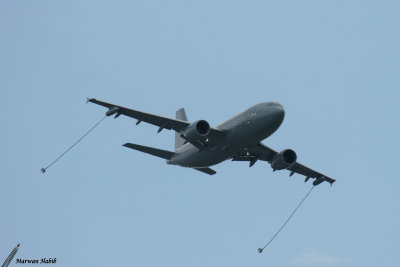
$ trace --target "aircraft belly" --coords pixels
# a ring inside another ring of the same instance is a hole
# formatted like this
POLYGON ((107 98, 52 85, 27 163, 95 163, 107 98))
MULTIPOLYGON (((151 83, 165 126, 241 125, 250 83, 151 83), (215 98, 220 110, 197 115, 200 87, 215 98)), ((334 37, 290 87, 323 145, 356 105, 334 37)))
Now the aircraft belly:
POLYGON ((230 158, 238 153, 242 149, 248 146, 252 146, 256 144, 260 141, 257 135, 245 131, 241 132, 235 131, 236 132, 231 132, 220 146, 212 148, 205 148, 204 150, 200 151, 196 148, 184 151, 174 156, 173 162, 178 165, 186 167, 207 167, 215 165, 220 163, 230 158))
POLYGON ((218 129, 227 132, 227 135, 216 143, 206 147, 200 150, 191 144, 187 144, 178 151, 177 152, 170 163, 186 167, 208 167, 219 163, 234 156, 241 151, 242 151, 257 145, 261 141, 269 136, 278 129, 281 122, 282 116, 278 114, 278 118, 275 114, 268 111, 260 110, 252 110, 250 109, 245 111, 217 126, 218 129))

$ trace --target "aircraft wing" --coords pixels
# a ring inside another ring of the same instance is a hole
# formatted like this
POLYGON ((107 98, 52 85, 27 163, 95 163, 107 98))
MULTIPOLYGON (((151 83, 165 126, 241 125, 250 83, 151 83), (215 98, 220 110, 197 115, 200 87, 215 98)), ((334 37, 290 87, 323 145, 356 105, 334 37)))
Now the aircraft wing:
MULTIPOLYGON (((164 129, 173 130, 179 133, 183 134, 184 130, 192 123, 189 122, 160 116, 132 109, 130 109, 120 106, 97 100, 95 98, 91 98, 86 101, 97 104, 105 107, 109 109, 106 113, 107 117, 115 114, 115 118, 121 115, 121 114, 138 120, 137 121, 136 125, 143 121, 154 125, 159 127, 158 132, 164 129)), ((218 129, 210 127, 210 135, 217 136, 223 132, 218 129)), ((199 148, 203 149, 204 147, 201 142, 192 142, 192 144, 199 148)))
MULTIPOLYGON (((258 145, 245 151, 239 154, 232 158, 233 161, 250 161, 250 167, 258 160, 262 160, 271 163, 272 159, 278 152, 261 143, 258 144, 258 145)), ((306 181, 311 178, 316 179, 315 183, 319 184, 319 183, 324 181, 328 182, 332 185, 336 180, 329 177, 325 175, 311 169, 297 162, 292 166, 286 169, 291 171, 290 176, 296 173, 306 176, 306 181)))

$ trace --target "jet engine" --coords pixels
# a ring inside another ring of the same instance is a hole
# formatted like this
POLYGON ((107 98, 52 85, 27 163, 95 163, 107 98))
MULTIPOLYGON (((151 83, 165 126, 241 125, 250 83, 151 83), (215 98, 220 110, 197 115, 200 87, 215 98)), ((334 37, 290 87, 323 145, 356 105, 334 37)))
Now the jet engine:
POLYGON ((290 149, 287 149, 283 150, 274 156, 271 162, 271 166, 275 172, 275 170, 278 170, 286 169, 288 168, 294 164, 296 163, 297 157, 296 153, 292 150, 290 149))
POLYGON ((200 139, 201 140, 207 137, 210 132, 210 126, 208 122, 204 120, 198 120, 189 125, 184 132, 183 135, 188 141, 195 141, 200 139))

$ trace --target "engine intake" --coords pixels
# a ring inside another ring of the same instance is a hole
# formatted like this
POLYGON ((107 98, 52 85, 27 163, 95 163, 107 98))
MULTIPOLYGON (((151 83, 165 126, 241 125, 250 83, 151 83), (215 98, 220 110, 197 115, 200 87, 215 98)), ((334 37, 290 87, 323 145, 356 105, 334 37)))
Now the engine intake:
POLYGON ((207 137, 210 132, 210 126, 208 122, 204 120, 198 120, 189 125, 183 134, 183 135, 187 140, 191 141, 195 141, 199 139, 203 139, 203 138, 207 137))
POLYGON ((293 150, 289 149, 284 149, 286 150, 283 150, 274 156, 271 162, 271 166, 273 169, 274 170, 279 170, 286 169, 294 165, 297 159, 297 155, 296 154, 293 150))
POLYGON ((210 131, 210 126, 208 122, 204 120, 200 120, 196 122, 195 121, 195 126, 196 130, 199 135, 203 136, 203 137, 208 135, 210 131))

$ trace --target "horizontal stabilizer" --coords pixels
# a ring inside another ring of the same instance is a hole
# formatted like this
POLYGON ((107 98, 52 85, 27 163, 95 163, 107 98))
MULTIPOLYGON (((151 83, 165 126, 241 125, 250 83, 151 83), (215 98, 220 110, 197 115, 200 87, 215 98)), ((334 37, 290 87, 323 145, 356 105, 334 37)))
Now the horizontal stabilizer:
POLYGON ((216 174, 216 171, 212 170, 214 169, 208 168, 194 168, 194 169, 210 175, 212 175, 216 174))
POLYGON ((130 143, 127 143, 122 146, 124 146, 133 149, 159 157, 167 160, 171 159, 174 154, 174 153, 169 151, 153 148, 130 143))

